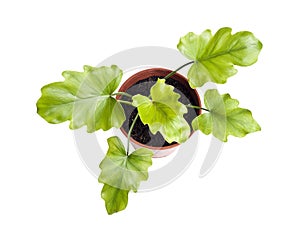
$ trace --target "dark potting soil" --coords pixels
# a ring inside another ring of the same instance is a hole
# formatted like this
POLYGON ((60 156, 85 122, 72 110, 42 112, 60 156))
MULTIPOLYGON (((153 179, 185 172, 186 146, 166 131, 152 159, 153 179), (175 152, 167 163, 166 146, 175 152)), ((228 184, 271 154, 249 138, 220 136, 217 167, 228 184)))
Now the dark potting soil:
MULTIPOLYGON (((138 118, 133 128, 131 135, 132 138, 140 143, 155 147, 169 146, 170 145, 175 144, 175 142, 170 144, 166 142, 162 135, 158 131, 155 135, 150 132, 148 125, 144 125, 139 118, 138 118)), ((156 82, 159 76, 152 76, 143 80, 139 81, 129 88, 128 88, 126 92, 132 95, 140 94, 146 96, 150 96, 150 89, 156 82)), ((198 101, 193 98, 188 90, 179 82, 171 78, 168 78, 165 83, 174 86, 174 92, 179 93, 180 95, 179 101, 184 104, 190 104, 198 106, 198 101)), ((133 120, 137 114, 137 108, 126 104, 122 104, 126 116, 126 120, 123 125, 124 130, 128 133, 133 120)), ((189 123, 191 129, 191 122, 197 115, 198 110, 190 108, 188 108, 188 112, 184 116, 185 120, 189 123)), ((122 100, 131 101, 130 97, 122 96, 121 98, 122 100)))

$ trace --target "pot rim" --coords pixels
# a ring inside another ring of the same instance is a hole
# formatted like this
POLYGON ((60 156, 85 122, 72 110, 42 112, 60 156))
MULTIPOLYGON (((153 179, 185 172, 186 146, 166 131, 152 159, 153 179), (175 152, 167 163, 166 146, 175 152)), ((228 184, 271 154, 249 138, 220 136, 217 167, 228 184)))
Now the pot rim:
MULTIPOLYGON (((126 92, 128 88, 130 88, 132 85, 141 80, 146 79, 151 76, 161 76, 161 75, 156 74, 156 73, 165 74, 167 74, 162 76, 165 76, 174 71, 164 68, 157 67, 153 68, 142 70, 134 74, 127 79, 121 86, 118 91, 121 92, 126 92)), ((191 88, 189 85, 187 78, 181 74, 177 72, 175 74, 170 77, 174 79, 175 79, 185 86, 188 85, 190 89, 192 89, 193 90, 195 95, 198 102, 198 107, 202 107, 200 98, 199 94, 196 89, 191 88), (184 80, 184 83, 180 82, 184 80)), ((180 145, 179 143, 175 143, 171 145, 158 147, 143 144, 130 137, 130 142, 134 142, 133 143, 142 147, 154 150, 165 150, 178 147, 180 145)), ((128 134, 127 133, 122 126, 120 129, 124 135, 128 138, 128 134)), ((123 95, 117 95, 116 97, 117 101, 123 95)), ((201 113, 201 109, 197 110, 198 115, 202 114, 201 113)), ((189 137, 190 138, 194 132, 194 130, 191 130, 191 133, 189 137)))

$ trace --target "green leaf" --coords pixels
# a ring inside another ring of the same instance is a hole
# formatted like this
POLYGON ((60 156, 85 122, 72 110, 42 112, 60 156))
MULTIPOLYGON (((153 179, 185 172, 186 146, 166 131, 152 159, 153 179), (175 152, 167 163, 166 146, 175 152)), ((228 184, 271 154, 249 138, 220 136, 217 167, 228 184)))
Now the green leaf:
POLYGON ((180 95, 174 92, 174 87, 169 85, 165 85, 165 79, 158 79, 155 85, 151 88, 150 92, 152 100, 145 96, 137 94, 133 98, 133 105, 138 108, 138 112, 142 122, 145 124, 148 124, 150 131, 154 134, 156 134, 158 130, 163 136, 167 142, 171 143, 174 141, 179 143, 183 143, 189 138, 190 132, 190 128, 183 116, 187 111, 185 105, 179 102, 180 95))
POLYGON ((47 85, 42 88, 42 95, 37 102, 37 113, 48 122, 53 124, 60 123, 70 120, 70 129, 76 129, 86 125, 88 132, 93 132, 100 129, 107 130, 113 127, 120 127, 125 120, 125 116, 123 108, 117 100, 110 95, 117 89, 122 77, 122 70, 113 64, 111 67, 98 67, 84 66, 84 72, 64 71, 62 74, 66 81, 52 83, 47 85))
POLYGON ((257 61, 259 53, 262 48, 262 44, 251 32, 245 31, 238 32, 232 35, 231 33, 232 29, 226 27, 221 29, 214 35, 212 35, 210 30, 205 30, 202 34, 197 35, 191 32, 181 38, 177 46, 178 50, 184 55, 191 60, 196 61, 191 67, 188 73, 188 79, 191 87, 201 87, 207 82, 212 82, 221 84, 226 83, 227 79, 237 73, 237 71, 234 67, 234 65, 243 66, 248 66, 253 64, 257 61))
POLYGON ((192 60, 200 60, 210 39, 211 39, 212 35, 210 30, 206 30, 199 35, 193 34, 195 33, 190 32, 186 35, 183 37, 181 37, 179 42, 177 46, 178 50, 189 59, 192 60))
POLYGON ((136 150, 129 155, 128 156, 126 152, 123 144, 117 136, 113 136, 107 140, 109 147, 105 157, 100 164, 101 172, 98 181, 105 184, 104 185, 101 193, 101 197, 105 200, 105 203, 108 214, 112 214, 125 209, 127 205, 128 201, 128 193, 131 189, 132 191, 137 192, 140 182, 148 179, 148 169, 152 164, 152 160, 153 152, 150 150, 142 148, 136 150))
POLYGON ((152 164, 152 158, 153 152, 150 150, 142 148, 136 150, 127 156, 125 149, 121 141, 118 137, 114 136, 107 140, 109 147, 105 157, 100 164, 101 172, 98 180, 102 183, 107 184, 116 188, 124 190, 130 190, 137 191, 138 188, 141 181, 144 181, 148 179, 148 169, 152 164))
POLYGON ((103 188, 102 189, 101 196, 102 198, 105 202, 106 209, 108 214, 112 214, 123 210, 127 207, 128 201, 128 195, 129 191, 128 190, 124 190, 110 186, 111 185, 104 184, 103 188))
POLYGON ((247 134, 261 130, 259 124, 253 119, 252 114, 250 110, 238 107, 239 103, 237 99, 232 99, 229 94, 220 95, 217 90, 213 89, 211 90, 207 90, 204 97, 204 101, 206 106, 210 111, 195 118, 192 123, 193 130, 201 130, 204 134, 208 134, 212 133, 215 137, 226 143, 228 135, 232 135, 238 137, 243 137, 247 134))

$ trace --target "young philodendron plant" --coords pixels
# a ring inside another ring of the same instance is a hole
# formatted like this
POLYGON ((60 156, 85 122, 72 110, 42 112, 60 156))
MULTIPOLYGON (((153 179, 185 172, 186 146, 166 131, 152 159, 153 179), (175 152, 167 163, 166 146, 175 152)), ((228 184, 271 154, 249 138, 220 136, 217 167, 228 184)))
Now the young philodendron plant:
POLYGON ((244 31, 231 34, 231 28, 221 28, 213 36, 210 30, 206 30, 199 35, 190 33, 180 38, 177 48, 183 55, 187 57, 190 61, 167 75, 158 79, 156 83, 151 87, 149 96, 138 94, 133 96, 128 93, 116 91, 120 84, 122 76, 122 70, 115 65, 99 67, 84 66, 84 72, 68 71, 63 72, 64 81, 48 84, 41 89, 42 94, 37 103, 37 113, 48 122, 55 124, 70 120, 70 129, 77 129, 86 126, 88 133, 100 130, 106 131, 114 127, 120 129, 126 118, 122 104, 137 107, 137 113, 132 122, 127 135, 128 139, 125 147, 118 136, 113 136, 108 139, 108 150, 100 165, 101 171, 98 182, 103 183, 101 195, 104 200, 108 215, 126 209, 129 191, 137 192, 141 181, 148 180, 148 169, 152 164, 153 152, 146 148, 140 148, 130 153, 129 149, 131 133, 138 118, 146 125, 153 134, 159 132, 168 143, 183 143, 188 140, 191 133, 191 126, 194 131, 200 130, 207 135, 211 133, 221 141, 226 142, 228 135, 242 137, 249 133, 261 130, 259 125, 253 118, 251 113, 248 109, 240 108, 238 100, 234 99, 228 94, 221 95, 216 89, 207 90, 204 96, 205 108, 179 102, 180 94, 176 93, 173 86, 166 84, 166 80, 170 78, 183 67, 191 65, 187 75, 188 81, 191 88, 201 87, 208 82, 220 84, 226 83, 227 79, 238 72, 233 65, 244 66, 255 64, 263 44, 250 32, 244 31), (199 114, 190 124, 185 120, 184 115, 191 108, 204 110, 204 114, 199 114), (116 95, 122 97, 117 99, 116 95), (126 100, 121 98, 126 96, 126 100))

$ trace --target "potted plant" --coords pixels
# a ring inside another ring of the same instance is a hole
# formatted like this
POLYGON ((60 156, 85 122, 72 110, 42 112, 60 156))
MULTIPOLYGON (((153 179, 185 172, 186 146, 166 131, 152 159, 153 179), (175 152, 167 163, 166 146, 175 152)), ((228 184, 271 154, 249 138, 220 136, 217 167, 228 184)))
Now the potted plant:
POLYGON ((261 130, 260 126, 253 118, 250 110, 239 107, 239 102, 228 94, 221 95, 216 89, 207 90, 203 97, 205 108, 201 104, 200 98, 195 88, 200 87, 209 82, 220 84, 226 83, 227 79, 238 72, 233 65, 248 66, 255 63, 262 48, 262 44, 251 32, 243 31, 232 34, 228 27, 219 29, 213 36, 210 30, 206 30, 199 35, 190 32, 181 38, 176 48, 191 61, 173 71, 157 68, 141 71, 131 77, 117 90, 120 84, 123 73, 116 65, 98 67, 84 66, 84 72, 68 71, 63 72, 64 81, 48 84, 41 89, 42 94, 37 103, 37 113, 49 123, 61 123, 70 120, 70 129, 76 129, 86 126, 88 132, 93 132, 101 129, 105 131, 114 127, 120 128, 127 137, 127 143, 123 144, 119 137, 115 136, 108 138, 108 150, 105 157, 100 164, 101 172, 99 178, 99 182, 104 184, 101 192, 108 214, 114 213, 126 209, 129 191, 137 192, 140 182, 148 179, 148 169, 152 164, 152 157, 159 157, 166 156, 182 143, 188 140, 192 132, 200 130, 206 135, 212 134, 221 141, 226 142, 228 135, 242 137, 249 133, 261 130), (187 79, 177 72, 185 66, 190 66, 187 76, 187 79), (130 142, 135 146, 135 150, 130 153, 130 142))
POLYGON ((154 154, 152 157, 164 157, 169 155, 179 147, 179 143, 183 142, 191 134, 189 130, 193 127, 187 125, 201 113, 201 104, 199 95, 196 89, 192 89, 189 85, 188 81, 185 77, 178 73, 174 74, 165 81, 165 84, 170 85, 170 96, 167 94, 161 95, 157 98, 165 98, 169 99, 173 93, 173 89, 176 94, 174 98, 177 101, 184 104, 197 107, 196 109, 183 107, 186 110, 181 123, 184 125, 182 128, 178 126, 169 128, 165 127, 168 124, 173 124, 167 115, 161 116, 166 119, 167 124, 160 126, 169 131, 177 132, 176 136, 173 133, 161 135, 166 130, 156 130, 152 128, 154 125, 148 125, 149 120, 145 120, 145 117, 156 118, 160 114, 150 108, 152 107, 146 107, 147 113, 142 116, 143 122, 139 115, 135 121, 138 111, 135 105, 131 105, 132 97, 139 98, 135 95, 142 95, 146 97, 151 96, 150 91, 153 86, 163 81, 158 78, 164 78, 174 71, 162 68, 150 68, 139 72, 128 78, 122 85, 119 90, 119 92, 125 92, 132 96, 117 96, 118 101, 126 103, 122 105, 125 112, 126 119, 121 128, 121 130, 127 138, 131 136, 129 141, 136 149, 142 147, 152 150, 154 154), (133 127, 132 132, 128 135, 131 126, 133 127), (179 138, 185 138, 182 140, 179 138))

